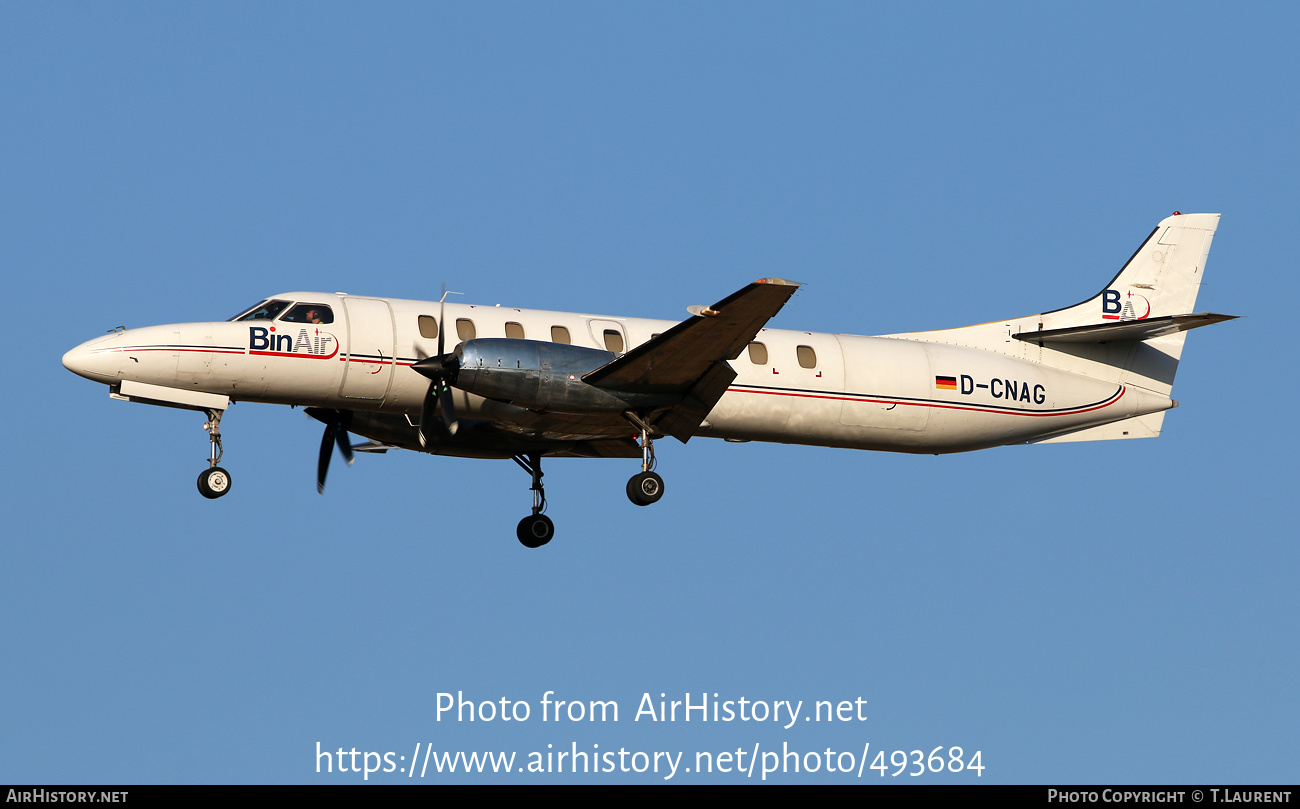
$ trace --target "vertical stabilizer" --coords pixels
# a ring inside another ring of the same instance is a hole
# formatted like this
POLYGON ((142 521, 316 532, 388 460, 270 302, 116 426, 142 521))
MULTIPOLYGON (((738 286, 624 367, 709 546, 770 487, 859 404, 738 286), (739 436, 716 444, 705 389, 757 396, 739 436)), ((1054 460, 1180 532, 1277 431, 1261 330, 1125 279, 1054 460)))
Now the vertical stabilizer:
POLYGON ((1075 305, 1038 314, 953 329, 887 336, 980 348, 1118 384, 1136 386, 1161 396, 1169 396, 1188 329, 1222 320, 1228 316, 1210 315, 1198 318, 1177 318, 1193 312, 1211 245, 1220 214, 1175 214, 1161 221, 1113 279, 1095 295, 1075 305), (1164 321, 1139 323, 1161 317, 1164 321))
POLYGON ((1041 317, 1043 331, 1094 324, 1112 323, 1193 312, 1207 258, 1220 214, 1176 214, 1165 219, 1157 226, 1110 283, 1093 297, 1077 305, 1044 313, 1041 317))

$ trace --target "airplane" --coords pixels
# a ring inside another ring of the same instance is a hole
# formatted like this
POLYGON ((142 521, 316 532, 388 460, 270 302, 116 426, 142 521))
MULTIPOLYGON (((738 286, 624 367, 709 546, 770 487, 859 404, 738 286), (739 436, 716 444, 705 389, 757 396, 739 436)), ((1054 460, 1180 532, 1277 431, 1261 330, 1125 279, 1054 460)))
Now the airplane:
POLYGON ((1175 214, 1161 221, 1107 286, 1083 303, 1043 313, 951 329, 869 337, 767 328, 800 285, 780 278, 761 278, 710 306, 693 306, 682 322, 447 303, 416 301, 320 292, 292 292, 267 298, 226 321, 114 329, 65 353, 62 364, 82 377, 108 385, 113 399, 202 411, 210 442, 209 464, 197 481, 202 496, 215 500, 231 491, 231 476, 222 466, 221 417, 233 402, 299 405, 325 426, 318 457, 317 486, 322 494, 334 445, 351 465, 354 452, 383 452, 396 448, 435 454, 515 460, 531 477, 532 513, 518 523, 516 536, 525 547, 539 548, 554 537, 542 480, 542 457, 640 458, 642 470, 627 481, 626 494, 638 506, 654 504, 665 492, 657 472, 654 440, 670 436, 685 443, 695 436, 941 455, 1012 444, 1158 437, 1166 411, 1179 404, 1170 397, 1187 330, 1235 318, 1193 309, 1220 214, 1175 214), (369 439, 353 446, 350 433, 369 439), (446 351, 453 328, 457 343, 446 351))

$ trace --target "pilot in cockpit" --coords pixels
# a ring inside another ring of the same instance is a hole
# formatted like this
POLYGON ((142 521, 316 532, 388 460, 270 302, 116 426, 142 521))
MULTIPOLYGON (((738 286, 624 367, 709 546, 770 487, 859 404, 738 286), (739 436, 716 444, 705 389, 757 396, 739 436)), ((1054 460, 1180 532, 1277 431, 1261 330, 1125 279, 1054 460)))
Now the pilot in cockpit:
POLYGON ((316 325, 333 323, 332 311, 326 306, 318 304, 303 303, 293 307, 282 319, 287 322, 318 324, 316 325))

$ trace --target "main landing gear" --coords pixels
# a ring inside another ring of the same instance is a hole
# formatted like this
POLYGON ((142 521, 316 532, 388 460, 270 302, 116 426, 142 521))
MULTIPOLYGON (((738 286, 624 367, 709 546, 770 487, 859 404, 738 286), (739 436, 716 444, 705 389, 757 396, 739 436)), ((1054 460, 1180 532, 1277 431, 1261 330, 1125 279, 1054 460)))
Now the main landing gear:
POLYGON ((655 503, 662 497, 664 490, 664 480, 652 470, 656 466, 653 444, 649 425, 635 413, 628 411, 624 416, 641 431, 642 471, 628 480, 625 490, 630 501, 639 506, 645 506, 655 503))
POLYGON ((203 427, 209 434, 211 449, 210 448, 209 468, 201 473, 197 483, 199 491, 205 498, 216 499, 226 494, 230 489, 232 480, 229 473, 218 465, 223 453, 219 426, 223 411, 212 409, 207 410, 208 420, 203 427))
POLYGON ((553 538, 555 530, 553 522, 541 512, 546 508, 546 502, 542 480, 541 459, 540 454, 514 455, 513 460, 532 476, 533 507, 531 515, 522 519, 517 526, 517 537, 524 546, 530 548, 537 548, 546 544, 553 538))
MULTIPOLYGON (((517 538, 527 548, 538 548, 550 542, 554 535, 555 529, 553 522, 542 513, 546 507, 546 500, 542 481, 541 454, 512 455, 514 461, 531 475, 533 498, 532 514, 522 519, 517 526, 517 538)), ((642 471, 629 479, 626 486, 626 492, 630 501, 639 506, 646 506, 657 502, 664 494, 664 480, 653 471, 656 464, 650 426, 636 413, 629 411, 624 414, 628 421, 640 430, 640 445, 642 452, 642 471)))

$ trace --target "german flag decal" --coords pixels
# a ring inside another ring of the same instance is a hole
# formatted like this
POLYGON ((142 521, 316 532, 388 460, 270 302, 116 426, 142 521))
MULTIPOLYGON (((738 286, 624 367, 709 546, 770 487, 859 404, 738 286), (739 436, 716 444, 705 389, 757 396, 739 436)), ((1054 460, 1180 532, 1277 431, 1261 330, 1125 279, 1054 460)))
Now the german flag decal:
POLYGON ((953 376, 935 376, 935 385, 936 389, 945 390, 957 390, 957 378, 953 376))

